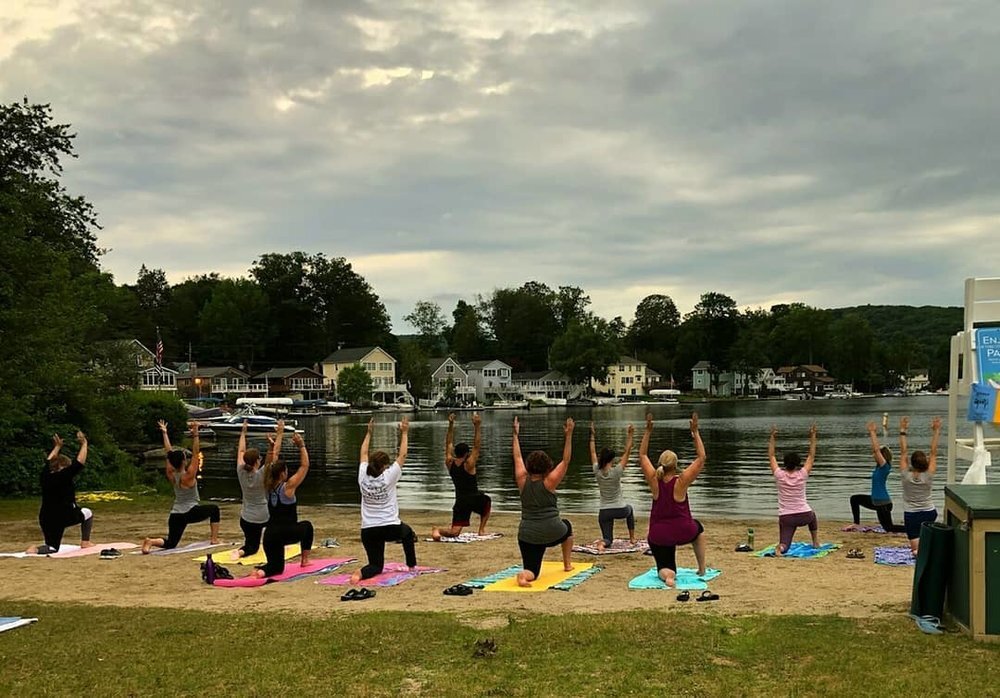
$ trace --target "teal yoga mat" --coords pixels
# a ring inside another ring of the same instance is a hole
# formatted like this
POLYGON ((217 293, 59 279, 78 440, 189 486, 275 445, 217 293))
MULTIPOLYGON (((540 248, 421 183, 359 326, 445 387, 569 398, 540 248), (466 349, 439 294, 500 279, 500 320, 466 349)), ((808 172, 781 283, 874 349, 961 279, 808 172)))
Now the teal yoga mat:
POLYGON ((954 541, 954 531, 952 527, 939 523, 924 523, 921 527, 918 553, 915 566, 911 599, 910 614, 917 616, 927 616, 942 617, 948 582, 952 573, 954 541))
MULTIPOLYGON (((708 588, 707 582, 719 576, 721 571, 708 567, 704 576, 698 577, 695 569, 681 567, 677 569, 676 588, 682 590, 703 590, 708 588)), ((632 579, 629 583, 629 589, 670 589, 658 576, 657 569, 654 567, 632 579)))

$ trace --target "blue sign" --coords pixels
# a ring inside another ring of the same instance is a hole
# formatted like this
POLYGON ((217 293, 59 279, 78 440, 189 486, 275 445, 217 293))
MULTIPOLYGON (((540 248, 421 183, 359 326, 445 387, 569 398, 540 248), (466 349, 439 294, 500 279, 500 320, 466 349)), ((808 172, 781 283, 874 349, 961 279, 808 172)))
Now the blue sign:
POLYGON ((997 423, 998 419, 997 404, 998 390, 990 385, 981 383, 975 383, 971 387, 967 416, 968 421, 997 423))
POLYGON ((994 389, 1000 389, 1000 328, 982 328, 976 330, 976 350, 978 369, 978 383, 991 384, 994 389))

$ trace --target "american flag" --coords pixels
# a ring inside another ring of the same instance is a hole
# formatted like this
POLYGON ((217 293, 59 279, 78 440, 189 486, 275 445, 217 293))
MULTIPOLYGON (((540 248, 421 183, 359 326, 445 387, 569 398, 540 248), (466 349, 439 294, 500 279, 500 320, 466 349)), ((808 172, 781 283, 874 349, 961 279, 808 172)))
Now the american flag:
POLYGON ((157 339, 155 349, 155 363, 158 367, 162 366, 163 362, 163 357, 164 347, 162 339, 161 339, 159 327, 157 327, 157 339))

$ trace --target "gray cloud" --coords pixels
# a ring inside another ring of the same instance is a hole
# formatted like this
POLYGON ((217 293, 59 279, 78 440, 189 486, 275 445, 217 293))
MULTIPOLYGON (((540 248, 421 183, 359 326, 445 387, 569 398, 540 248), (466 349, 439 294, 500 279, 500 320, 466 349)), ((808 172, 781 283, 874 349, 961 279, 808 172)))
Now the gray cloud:
POLYGON ((244 273, 261 252, 302 249, 349 257, 385 300, 398 327, 417 299, 439 298, 448 314, 456 299, 533 279, 587 288, 601 314, 629 316, 643 294, 666 291, 685 312, 705 290, 723 290, 745 306, 800 299, 826 308, 859 303, 959 304, 964 276, 997 274, 988 262, 1000 258, 996 71, 1000 56, 1000 8, 993 4, 735 2, 609 3, 275 2, 271 3, 121 2, 59 3, 58 11, 0 10, 0 24, 14 39, 0 59, 0 98, 46 101, 79 131, 80 160, 68 166, 68 186, 93 200, 104 223, 105 266, 121 280, 131 280, 141 263, 163 267, 173 279, 200 272, 244 273))

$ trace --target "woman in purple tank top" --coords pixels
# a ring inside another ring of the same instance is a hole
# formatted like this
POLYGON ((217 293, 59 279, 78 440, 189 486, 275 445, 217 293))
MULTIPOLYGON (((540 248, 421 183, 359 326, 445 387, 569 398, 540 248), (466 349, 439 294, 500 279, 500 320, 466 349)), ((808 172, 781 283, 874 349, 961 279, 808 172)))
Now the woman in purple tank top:
POLYGON ((697 575, 704 575, 706 570, 705 560, 706 550, 703 525, 691 516, 687 495, 688 489, 703 469, 706 459, 706 453, 699 431, 698 414, 693 412, 690 423, 690 429, 696 452, 696 459, 682 472, 678 473, 678 457, 672 450, 662 451, 655 468, 648 457, 649 442, 653 427, 652 414, 646 414, 646 426, 639 450, 639 462, 651 491, 653 500, 649 524, 648 543, 655 560, 659 576, 669 586, 674 586, 677 568, 675 559, 677 545, 692 544, 697 562, 697 575))

